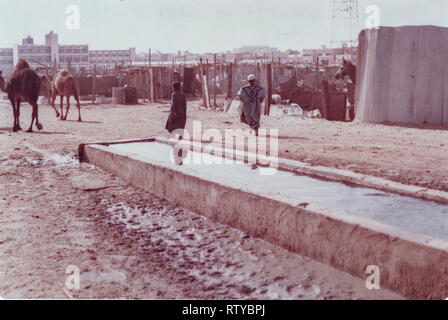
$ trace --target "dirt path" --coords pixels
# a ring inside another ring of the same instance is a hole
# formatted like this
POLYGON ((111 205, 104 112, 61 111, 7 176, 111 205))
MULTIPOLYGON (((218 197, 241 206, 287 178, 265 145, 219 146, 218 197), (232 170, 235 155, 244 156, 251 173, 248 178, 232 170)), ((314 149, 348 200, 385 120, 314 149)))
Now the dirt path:
MULTIPOLYGON (((77 162, 77 147, 80 142, 98 141, 166 135, 163 129, 167 115, 166 108, 158 105, 122 106, 90 106, 82 108, 84 123, 72 121, 63 122, 56 119, 53 110, 46 106, 40 108, 40 118, 45 130, 33 134, 9 132, 12 119, 10 106, 0 106, 0 296, 8 298, 68 298, 64 288, 67 265, 79 266, 81 274, 81 289, 69 292, 75 298, 196 298, 219 299, 247 298, 280 299, 397 299, 402 297, 386 290, 370 291, 365 289, 365 279, 358 279, 299 255, 287 251, 210 220, 135 188, 95 167, 77 162)), ((448 166, 446 162, 447 148, 441 145, 448 135, 445 130, 422 130, 394 127, 331 123, 288 119, 265 119, 263 125, 280 128, 280 155, 314 164, 337 166, 411 182, 418 181, 436 189, 445 189, 448 166), (430 169, 424 169, 426 163, 431 163, 430 169), (413 174, 402 175, 404 169, 413 174)), ((190 108, 189 117, 202 120, 203 127, 221 129, 240 126, 234 116, 213 112, 204 112, 190 108)), ((25 105, 22 112, 22 127, 28 126, 30 107, 25 105)), ((76 119, 76 113, 71 112, 68 119, 76 119)))

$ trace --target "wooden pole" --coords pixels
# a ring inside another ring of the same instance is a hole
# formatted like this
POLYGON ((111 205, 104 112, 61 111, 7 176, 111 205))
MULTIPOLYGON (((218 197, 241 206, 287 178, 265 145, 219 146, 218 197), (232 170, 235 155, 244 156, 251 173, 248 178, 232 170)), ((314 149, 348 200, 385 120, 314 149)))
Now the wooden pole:
POLYGON ((149 87, 148 98, 151 102, 155 102, 155 94, 154 79, 154 75, 152 65, 152 55, 151 48, 149 48, 148 54, 149 52, 148 59, 148 79, 149 87))
MULTIPOLYGON (((206 84, 204 88, 204 96, 206 104, 205 106, 208 108, 210 108, 210 98, 209 94, 208 87, 206 84)), ((207 75, 204 75, 203 78, 204 83, 206 83, 208 82, 208 78, 207 75)))
POLYGON ((265 111, 265 115, 269 116, 270 115, 270 111, 272 96, 272 65, 270 62, 267 66, 267 95, 265 105, 266 106, 265 111))
POLYGON ((216 75, 217 61, 217 56, 218 55, 214 54, 214 69, 213 73, 214 77, 213 82, 213 100, 214 102, 213 106, 217 106, 217 92, 216 79, 217 73, 216 75))
POLYGON ((206 67, 205 80, 206 86, 206 98, 207 108, 210 108, 211 104, 211 102, 209 92, 209 62, 207 57, 206 62, 206 67))
MULTIPOLYGON (((319 58, 317 55, 316 60, 316 68, 315 81, 316 89, 318 86, 318 81, 319 65, 319 58)), ((314 110, 315 106, 315 97, 316 91, 317 90, 313 89, 312 102, 312 107, 314 110)))
POLYGON ((223 85, 225 77, 224 70, 225 63, 224 58, 224 54, 222 54, 221 59, 221 67, 220 72, 221 70, 221 75, 220 88, 223 93, 224 90, 224 85, 223 85))
POLYGON ((92 84, 92 104, 94 104, 96 99, 95 97, 96 89, 96 63, 93 67, 93 71, 92 84))
POLYGON ((46 78, 47 76, 46 81, 47 79, 46 84, 47 90, 48 102, 49 106, 51 103, 52 95, 50 79, 49 74, 49 68, 47 68, 46 71, 46 78))
POLYGON ((156 101, 155 92, 154 72, 152 67, 150 67, 149 69, 148 67, 149 79, 149 97, 151 102, 155 102, 156 101))
POLYGON ((163 90, 162 73, 163 69, 161 68, 159 68, 159 75, 160 91, 160 99, 163 100, 163 90))
POLYGON ((225 97, 232 99, 233 95, 232 94, 232 86, 233 70, 233 66, 231 62, 228 66, 228 76, 227 74, 228 79, 227 96, 225 97))
POLYGON ((199 76, 202 85, 201 86, 201 92, 203 100, 203 106, 206 107, 207 105, 206 101, 206 97, 205 90, 206 86, 204 83, 204 69, 203 60, 201 56, 199 66, 200 78, 199 76))
POLYGON ((144 73, 142 69, 140 69, 139 72, 140 83, 139 87, 140 91, 142 94, 143 103, 145 103, 145 89, 144 91, 145 85, 145 77, 144 73))
POLYGON ((233 96, 232 95, 232 79, 233 71, 232 64, 231 62, 228 66, 227 64, 227 78, 228 80, 227 85, 227 89, 226 102, 225 111, 226 113, 229 109, 231 105, 233 96))
POLYGON ((240 83, 240 79, 238 71, 238 67, 237 58, 234 59, 234 64, 232 68, 233 69, 233 73, 235 80, 236 83, 240 83))

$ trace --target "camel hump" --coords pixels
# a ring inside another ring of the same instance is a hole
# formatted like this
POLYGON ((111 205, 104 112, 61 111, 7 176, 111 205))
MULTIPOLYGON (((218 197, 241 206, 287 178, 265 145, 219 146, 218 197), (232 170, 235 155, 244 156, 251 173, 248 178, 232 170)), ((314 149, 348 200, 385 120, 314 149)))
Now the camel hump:
POLYGON ((19 59, 15 67, 16 71, 17 70, 29 69, 30 67, 26 60, 22 58, 20 59, 19 59))
POLYGON ((69 71, 67 69, 63 69, 60 71, 60 75, 64 77, 65 77, 69 75, 69 71))
POLYGON ((59 71, 55 78, 56 81, 59 82, 66 82, 68 79, 73 78, 74 78, 69 72, 68 70, 64 69, 63 69, 59 71))
POLYGON ((52 88, 56 89, 59 94, 65 94, 68 92, 76 91, 76 81, 75 77, 70 74, 68 70, 64 69, 61 69, 56 75, 52 82, 52 88))

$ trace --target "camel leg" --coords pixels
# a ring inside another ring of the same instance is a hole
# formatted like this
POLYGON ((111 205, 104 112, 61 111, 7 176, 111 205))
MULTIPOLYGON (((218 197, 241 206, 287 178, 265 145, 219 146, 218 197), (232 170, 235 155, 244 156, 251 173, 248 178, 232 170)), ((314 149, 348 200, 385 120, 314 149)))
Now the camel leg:
POLYGON ((43 128, 42 124, 40 122, 39 124, 38 115, 38 107, 37 103, 34 103, 33 106, 33 114, 35 111, 36 126, 38 130, 42 130, 43 128))
POLYGON ((10 100, 13 112, 14 121, 13 122, 13 129, 12 127, 13 132, 17 132, 18 131, 17 124, 17 116, 16 107, 16 103, 15 99, 11 96, 8 96, 9 100, 10 100))
POLYGON ((66 98, 67 107, 66 108, 66 113, 64 119, 65 121, 67 118, 70 107, 70 95, 67 95, 66 98))
POLYGON ((22 128, 20 126, 20 109, 21 101, 19 98, 16 102, 16 108, 17 124, 17 128, 18 130, 22 130, 22 128))
POLYGON ((80 110, 81 106, 79 100, 78 96, 77 98, 76 96, 77 103, 78 113, 79 115, 78 120, 79 122, 83 121, 81 119, 81 114, 80 110))
POLYGON ((79 103, 77 104, 79 116, 78 121, 81 122, 82 121, 81 116, 80 107, 81 107, 79 103))
POLYGON ((61 112, 60 119, 63 120, 64 120, 63 115, 63 95, 61 95, 60 98, 60 106, 61 112))
POLYGON ((56 113, 56 117, 59 118, 60 114, 55 106, 55 102, 57 95, 55 91, 56 90, 52 90, 52 98, 51 105, 55 111, 56 113))
POLYGON ((37 106, 38 105, 34 104, 31 106, 33 107, 32 114, 32 118, 30 126, 28 130, 26 131, 30 133, 34 131, 32 129, 34 121, 36 117, 37 111, 37 106))

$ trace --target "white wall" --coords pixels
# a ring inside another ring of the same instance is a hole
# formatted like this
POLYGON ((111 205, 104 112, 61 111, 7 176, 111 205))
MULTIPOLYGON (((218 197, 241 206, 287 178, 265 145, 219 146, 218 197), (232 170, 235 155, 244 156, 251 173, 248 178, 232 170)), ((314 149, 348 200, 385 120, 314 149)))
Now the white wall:
POLYGON ((404 27, 382 27, 378 29, 363 30, 360 34, 359 39, 356 98, 356 118, 366 122, 387 122, 420 124, 425 123, 448 125, 448 28, 429 26, 406 26, 404 27))

